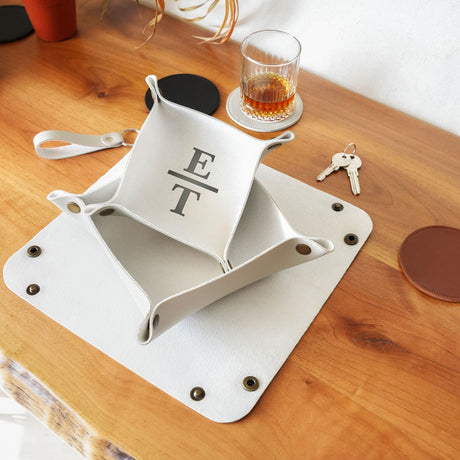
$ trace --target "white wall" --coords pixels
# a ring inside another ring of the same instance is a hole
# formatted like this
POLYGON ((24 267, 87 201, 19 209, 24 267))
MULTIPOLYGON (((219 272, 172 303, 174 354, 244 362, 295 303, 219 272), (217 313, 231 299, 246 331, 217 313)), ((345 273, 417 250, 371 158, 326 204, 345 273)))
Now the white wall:
MULTIPOLYGON (((239 41, 253 31, 268 28, 282 29, 298 37, 303 46, 301 66, 305 69, 347 88, 454 133, 460 136, 460 0, 240 0, 240 17, 232 39, 239 41)), ((214 12, 200 23, 207 27, 215 26, 219 21, 226 1, 222 0, 214 12)), ((166 0, 168 13, 178 15, 177 3, 172 0, 166 0)), ((201 2, 199 0, 185 0, 188 4, 201 2)))

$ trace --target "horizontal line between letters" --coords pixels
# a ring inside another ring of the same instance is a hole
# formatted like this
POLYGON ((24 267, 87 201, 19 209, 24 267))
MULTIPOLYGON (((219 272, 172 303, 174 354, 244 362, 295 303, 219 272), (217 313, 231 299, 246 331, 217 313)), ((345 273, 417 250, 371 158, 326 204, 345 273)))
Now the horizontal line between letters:
POLYGON ((168 174, 184 180, 189 182, 193 184, 204 188, 217 194, 218 190, 218 189, 209 185, 196 180, 192 178, 186 176, 174 171, 170 170, 168 170, 168 174))

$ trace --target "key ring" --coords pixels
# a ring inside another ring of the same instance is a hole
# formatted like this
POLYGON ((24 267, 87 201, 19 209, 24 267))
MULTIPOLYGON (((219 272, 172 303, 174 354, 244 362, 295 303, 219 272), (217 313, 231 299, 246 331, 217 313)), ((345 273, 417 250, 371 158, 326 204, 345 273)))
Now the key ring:
POLYGON ((348 144, 344 150, 344 152, 345 154, 350 146, 354 146, 354 148, 352 154, 352 155, 355 154, 357 147, 355 143, 352 143, 348 144))
POLYGON ((130 143, 127 143, 124 139, 124 135, 129 132, 134 132, 138 134, 139 132, 139 130, 134 128, 129 128, 120 132, 121 136, 123 137, 123 141, 121 145, 127 147, 133 147, 134 144, 130 143))

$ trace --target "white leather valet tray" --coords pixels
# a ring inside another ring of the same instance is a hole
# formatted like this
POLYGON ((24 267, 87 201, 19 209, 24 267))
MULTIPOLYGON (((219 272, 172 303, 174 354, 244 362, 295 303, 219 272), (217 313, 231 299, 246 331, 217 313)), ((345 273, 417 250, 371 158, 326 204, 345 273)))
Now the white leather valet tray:
MULTIPOLYGON (((183 319, 148 344, 138 340, 139 326, 146 317, 137 307, 133 293, 120 281, 118 268, 106 256, 101 246, 83 226, 75 225, 73 218, 64 212, 10 258, 4 268, 4 279, 9 289, 63 326, 160 389, 211 420, 218 422, 234 422, 250 412, 313 320, 365 242, 372 229, 371 218, 360 209, 261 164, 255 176, 269 193, 292 226, 302 234, 315 235, 332 240, 335 250, 315 260, 278 272, 238 290, 183 319)), ((170 286, 184 282, 191 284, 218 274, 215 263, 210 267, 207 256, 128 217, 108 215, 94 218, 95 225, 120 262, 141 285, 170 286)), ((256 201, 249 200, 240 225, 259 217, 256 201)), ((99 185, 118 179, 123 169, 124 159, 98 181, 99 185)), ((252 253, 253 249, 242 241, 239 251, 252 253)), ((248 242, 257 240, 257 234, 250 237, 248 242)), ((229 260, 239 257, 238 250, 229 260)))

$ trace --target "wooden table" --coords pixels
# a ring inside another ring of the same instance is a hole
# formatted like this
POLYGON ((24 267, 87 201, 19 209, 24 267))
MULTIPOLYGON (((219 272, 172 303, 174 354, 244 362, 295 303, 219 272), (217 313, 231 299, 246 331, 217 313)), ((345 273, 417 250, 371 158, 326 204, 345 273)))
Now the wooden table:
MULTIPOLYGON (((303 118, 292 128, 297 140, 266 158, 266 164, 364 209, 373 218, 374 232, 313 323, 252 412, 240 422, 216 425, 164 394, 16 297, 1 283, 0 326, 0 372, 5 390, 79 451, 90 458, 333 458, 460 458, 460 305, 439 301, 419 292, 403 277, 398 265, 398 250, 404 238, 416 228, 436 224, 460 228, 459 172, 460 168, 460 141, 457 137, 301 71, 299 92, 304 102, 303 118), (316 175, 329 163, 331 154, 341 150, 350 142, 356 142, 363 164, 360 173, 362 195, 353 197, 346 173, 338 173, 317 184, 316 175)), ((86 133, 103 133, 141 125, 146 116, 144 78, 148 74, 196 73, 214 81, 221 93, 222 102, 215 116, 232 124, 225 110, 225 99, 238 83, 239 45, 199 46, 191 35, 198 33, 196 27, 165 17, 151 43, 139 50, 142 28, 153 13, 123 0, 112 1, 106 17, 101 21, 99 0, 78 2, 78 35, 61 43, 44 43, 33 35, 14 43, 0 45, 0 83, 1 265, 59 213, 45 196, 57 188, 81 193, 128 152, 127 147, 56 162, 40 159, 33 150, 32 139, 37 132, 50 128, 86 133)))

